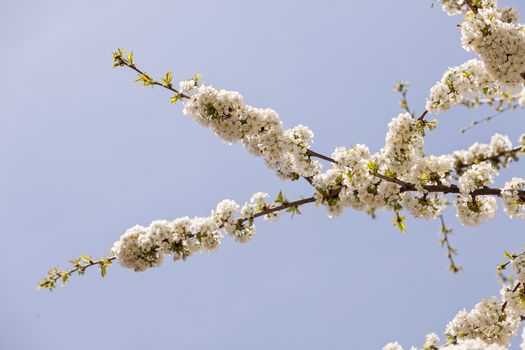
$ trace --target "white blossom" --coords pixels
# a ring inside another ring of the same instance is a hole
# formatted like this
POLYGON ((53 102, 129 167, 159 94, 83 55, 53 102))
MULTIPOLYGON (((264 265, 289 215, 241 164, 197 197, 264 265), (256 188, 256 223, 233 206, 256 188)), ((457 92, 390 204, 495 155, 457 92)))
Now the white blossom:
POLYGON ((397 342, 393 342, 395 343, 390 343, 386 344, 383 348, 383 350, 403 350, 403 347, 397 342))
POLYGON ((525 283, 525 254, 521 254, 511 259, 511 265, 515 273, 517 280, 522 283, 525 283))
POLYGON ((430 333, 425 336, 425 342, 423 346, 426 349, 430 349, 437 348, 439 345, 440 340, 436 333, 430 333))
POLYGON ((468 195, 457 195, 454 203, 456 208, 456 216, 463 225, 470 226, 477 226, 489 220, 493 219, 496 214, 497 208, 497 203, 495 198, 488 196, 475 196, 474 198, 468 195))
MULTIPOLYGON (((228 143, 240 142, 254 155, 263 157, 270 168, 276 171, 279 176, 286 179, 296 179, 300 176, 309 177, 316 175, 321 171, 321 166, 318 161, 311 159, 307 152, 313 141, 313 132, 305 126, 299 125, 285 131, 277 112, 270 109, 259 109, 245 104, 243 98, 238 92, 215 89, 211 86, 201 85, 198 89, 186 102, 184 108, 184 114, 194 117, 201 125, 212 128, 216 135, 228 143)), ((181 82, 181 86, 188 87, 187 83, 181 82)))
POLYGON ((468 194, 473 192, 477 189, 487 186, 493 182, 497 172, 491 164, 487 162, 481 162, 481 163, 472 165, 470 168, 461 175, 458 182, 458 186, 461 193, 468 194))
POLYGON ((216 210, 212 213, 212 217, 214 217, 219 225, 222 224, 224 228, 227 233, 232 234, 235 230, 237 222, 235 215, 239 209, 239 205, 233 201, 227 199, 222 201, 217 205, 216 210))
POLYGON ((454 158, 450 155, 444 155, 436 157, 431 155, 427 157, 422 158, 415 164, 406 178, 406 180, 415 185, 418 190, 424 192, 424 186, 431 185, 449 185, 450 181, 449 176, 454 168, 454 158))
POLYGON ((504 208, 505 213, 511 218, 525 218, 525 202, 518 194, 519 190, 523 191, 525 188, 525 179, 516 177, 513 177, 510 181, 506 182, 501 193, 501 197, 503 202, 504 208))
MULTIPOLYGON (((268 194, 257 191, 242 208, 232 200, 227 199, 220 202, 208 217, 183 217, 172 221, 166 220, 155 220, 147 227, 135 226, 127 230, 113 246, 112 252, 122 266, 137 271, 142 271, 161 264, 165 254, 173 255, 174 260, 184 260, 196 253, 203 252, 212 252, 220 246, 223 236, 222 230, 240 242, 247 242, 252 238, 255 232, 254 219, 255 215, 272 208, 276 205, 266 203, 268 194)), ((267 219, 276 220, 279 212, 265 213, 267 219)))
MULTIPOLYGON (((479 10, 475 13, 471 11, 465 15, 465 21, 461 24, 462 41, 463 47, 468 51, 475 51, 483 62, 486 70, 494 80, 511 88, 523 85, 524 79, 521 74, 525 72, 525 34, 520 25, 503 21, 502 19, 502 13, 494 8, 487 7, 479 10)), ((507 20, 510 18, 503 18, 507 20)))
POLYGON ((381 156, 384 160, 388 168, 393 172, 400 175, 406 174, 422 155, 423 137, 421 133, 421 129, 409 113, 402 113, 392 119, 388 125, 388 131, 386 135, 384 148, 381 151, 381 156))
POLYGON ((517 282, 520 284, 508 285, 510 286, 504 285, 500 291, 501 299, 505 304, 505 310, 506 314, 511 314, 518 319, 521 315, 525 314, 525 290, 521 282, 517 282))
POLYGON ((404 208, 411 213, 414 217, 426 219, 433 219, 437 218, 446 207, 448 203, 444 195, 439 193, 432 194, 414 195, 408 192, 402 194, 404 208))
POLYGON ((196 85, 196 81, 193 79, 189 79, 191 80, 180 81, 179 84, 179 91, 182 92, 191 92, 196 85))
POLYGON ((459 312, 451 322, 447 325, 445 333, 450 336, 456 336, 461 342, 470 339, 477 339, 489 344, 496 344, 503 347, 508 346, 511 340, 516 333, 520 325, 520 320, 518 316, 506 314, 502 309, 502 304, 500 300, 495 297, 488 299, 484 299, 479 303, 469 312, 463 310, 459 312))
POLYGON ((472 59, 459 66, 451 67, 443 74, 442 79, 433 86, 427 99, 426 108, 430 113, 438 114, 449 109, 467 99, 475 100, 481 96, 488 97, 492 97, 499 93, 501 88, 499 84, 489 75, 485 68, 484 63, 476 59, 472 59))

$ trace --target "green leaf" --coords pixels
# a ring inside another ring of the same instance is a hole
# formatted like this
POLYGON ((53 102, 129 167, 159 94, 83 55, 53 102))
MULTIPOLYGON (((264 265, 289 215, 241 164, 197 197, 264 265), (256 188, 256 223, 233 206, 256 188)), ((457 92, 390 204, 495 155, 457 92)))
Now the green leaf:
POLYGON ((63 283, 65 284, 67 282, 69 275, 69 274, 70 273, 66 272, 62 274, 61 277, 63 283))
POLYGON ((170 86, 172 81, 172 73, 173 72, 170 71, 166 72, 165 78, 163 78, 161 79, 165 86, 170 86))
POLYGON ((83 255, 79 257, 81 258, 80 259, 87 263, 91 263, 93 261, 90 258, 84 255, 83 255))
POLYGON ((393 225, 396 227, 403 233, 406 233, 406 223, 405 225, 406 217, 403 215, 401 215, 398 213, 397 212, 395 218, 394 216, 393 225))
POLYGON ((295 214, 300 215, 302 214, 298 208, 297 206, 293 206, 289 208, 285 211, 291 213, 292 213, 292 218, 293 218, 295 214))
POLYGON ((367 168, 371 171, 372 174, 377 174, 379 170, 379 163, 375 161, 371 160, 369 160, 367 164, 367 168))
POLYGON ((202 77, 202 74, 200 73, 198 73, 192 77, 192 80, 196 81, 195 82, 196 84, 201 77, 202 77))
POLYGON ((142 82, 143 84, 143 86, 148 86, 153 84, 154 82, 145 72, 144 74, 140 74, 139 77, 133 82, 142 82))
POLYGON ((277 196, 276 200, 274 201, 277 203, 283 203, 284 201, 284 197, 282 191, 280 191, 277 196))
POLYGON ((133 51, 130 51, 129 55, 128 53, 128 57, 127 59, 130 64, 133 64, 133 51))
POLYGON ((180 97, 180 95, 178 94, 173 95, 170 99, 170 103, 172 104, 176 104, 178 101, 180 97))
POLYGON ((457 266, 452 264, 449 266, 449 270, 453 273, 457 273, 460 272, 463 268, 461 266, 457 266))

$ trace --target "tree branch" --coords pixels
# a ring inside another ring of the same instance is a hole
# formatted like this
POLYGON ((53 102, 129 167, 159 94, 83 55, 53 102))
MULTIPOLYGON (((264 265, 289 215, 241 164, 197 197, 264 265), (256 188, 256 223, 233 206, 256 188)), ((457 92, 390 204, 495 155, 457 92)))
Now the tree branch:
MULTIPOLYGON (((414 184, 392 177, 387 176, 379 173, 376 173, 371 175, 373 175, 385 181, 397 184, 401 187, 400 192, 415 191, 419 191, 414 184)), ((422 186, 426 192, 435 193, 442 193, 446 194, 450 193, 459 194, 460 192, 459 188, 454 184, 450 185, 428 185, 422 186)), ((473 196, 486 195, 496 196, 500 197, 502 189, 496 188, 485 187, 475 190, 469 194, 473 196)), ((333 163, 337 163, 334 159, 320 154, 314 151, 308 150, 310 155, 316 157, 329 161, 333 163)), ((525 190, 518 190, 518 195, 520 199, 525 200, 525 190)))
MULTIPOLYGON (((46 289, 53 290, 60 279, 64 284, 67 282, 70 276, 76 272, 80 275, 84 274, 86 269, 95 266, 99 266, 101 269, 101 274, 104 278, 106 274, 106 267, 110 266, 113 261, 117 259, 115 256, 111 256, 96 260, 86 256, 82 256, 79 258, 69 262, 74 266, 71 269, 63 271, 56 268, 51 269, 46 277, 39 282, 38 289, 46 289)), ((289 202, 286 201, 280 205, 262 210, 254 214, 252 218, 239 219, 238 222, 243 223, 254 218, 256 218, 279 211, 294 207, 298 207, 305 204, 315 202, 316 200, 314 196, 309 197, 289 202)), ((223 228, 222 224, 219 228, 223 228)), ((334 194, 335 197, 338 194, 334 194)))

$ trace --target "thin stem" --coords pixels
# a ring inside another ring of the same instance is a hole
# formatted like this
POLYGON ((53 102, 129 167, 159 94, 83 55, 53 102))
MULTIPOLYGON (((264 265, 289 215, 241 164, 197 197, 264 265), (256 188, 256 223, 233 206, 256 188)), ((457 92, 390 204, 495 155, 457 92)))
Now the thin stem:
POLYGON ((423 120, 428 113, 428 110, 426 110, 420 115, 421 116, 417 119, 421 121, 422 120, 423 120))
POLYGON ((307 149, 307 154, 310 156, 315 157, 328 161, 332 163, 337 163, 333 158, 323 155, 312 150, 311 149, 307 149))
MULTIPOLYGON (((315 202, 316 200, 314 196, 290 202, 287 202, 279 206, 271 208, 266 209, 257 213, 252 216, 255 218, 286 209, 293 207, 298 207, 305 204, 315 202)), ((247 219, 241 219, 238 221, 243 222, 249 220, 247 219)))
POLYGON ((512 259, 511 259, 504 263, 498 266, 498 269, 502 270, 506 268, 511 262, 512 260, 522 256, 525 255, 525 251, 513 256, 512 259))
POLYGON ((498 110, 492 114, 488 116, 481 119, 472 121, 467 127, 461 129, 460 132, 462 134, 478 125, 482 123, 487 123, 491 121, 492 119, 505 112, 511 109, 515 109, 517 107, 515 106, 508 106, 508 107, 498 110))
POLYGON ((84 274, 86 269, 95 266, 101 266, 102 277, 104 277, 106 273, 106 267, 111 265, 111 264, 116 258, 115 256, 111 256, 99 259, 100 260, 94 260, 87 257, 83 256, 71 262, 74 267, 68 270, 62 271, 56 268, 50 270, 48 274, 39 284, 38 288, 45 288, 51 290, 55 287, 56 283, 61 278, 64 284, 72 274, 76 272, 80 275, 84 274))
POLYGON ((177 89, 173 88, 172 84, 163 84, 156 80, 152 78, 146 73, 139 69, 135 64, 130 62, 125 58, 122 56, 118 56, 116 57, 115 58, 115 62, 121 66, 125 66, 129 68, 130 68, 139 74, 139 76, 144 76, 149 78, 150 80, 150 85, 156 85, 164 88, 170 91, 175 93, 182 98, 188 99, 191 97, 177 90, 177 89))
POLYGON ((447 228, 443 215, 439 215, 441 226, 440 230, 444 237, 440 241, 441 245, 446 247, 447 251, 447 257, 449 261, 449 269, 454 273, 456 273, 463 269, 461 268, 463 267, 455 265, 454 256, 457 255, 457 250, 452 246, 450 242, 449 237, 453 230, 451 228, 447 228))

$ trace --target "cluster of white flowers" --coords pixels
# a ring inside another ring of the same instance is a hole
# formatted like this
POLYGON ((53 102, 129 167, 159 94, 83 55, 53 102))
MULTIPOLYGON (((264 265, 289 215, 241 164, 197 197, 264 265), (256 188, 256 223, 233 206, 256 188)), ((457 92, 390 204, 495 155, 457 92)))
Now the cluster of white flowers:
POLYGON ((443 11, 444 11, 449 15, 455 15, 463 13, 464 9, 465 5, 466 7, 464 0, 439 0, 442 4, 443 11))
POLYGON ((409 182, 415 185, 418 190, 424 192, 424 186, 431 185, 450 185, 450 174, 454 169, 455 160, 452 155, 430 156, 419 159, 410 172, 404 179, 409 182))
MULTIPOLYGON (((498 157, 512 150, 512 144, 507 136, 495 133, 489 144, 474 144, 466 151, 458 151, 451 155, 422 157, 424 125, 404 112, 391 120, 385 141, 385 145, 379 153, 371 154, 367 146, 359 144, 349 149, 340 146, 332 153, 333 167, 313 177, 312 182, 317 191, 315 195, 317 203, 325 206, 330 217, 339 215, 348 207, 367 211, 383 208, 397 212, 404 209, 417 218, 436 219, 449 204, 444 193, 440 192, 429 193, 428 189, 432 186, 451 186, 451 174, 455 169, 459 176, 458 187, 461 193, 455 198, 456 215, 462 224, 470 226, 479 225, 495 217, 497 209, 497 202, 494 196, 484 195, 470 196, 472 192, 492 184, 497 173, 498 157), (393 179, 400 180, 413 186, 418 193, 411 188, 404 188, 393 179)), ((522 201, 518 193, 524 187, 515 183, 501 194, 507 201, 507 206, 514 205, 514 216, 521 217, 525 215, 519 215, 522 201)))
POLYGON ((485 68, 483 62, 476 59, 472 59, 459 66, 451 67, 444 73, 442 79, 431 88, 429 97, 427 99, 426 108, 430 113, 437 114, 463 102, 466 99, 475 101, 481 97, 485 97, 490 98, 496 96, 500 91, 500 87, 488 73, 485 68))
POLYGON ((396 174, 401 175, 406 174, 412 167, 419 158, 421 158, 423 149, 423 135, 420 124, 408 113, 401 113, 388 124, 388 131, 386 135, 385 146, 381 151, 381 155, 389 169, 396 174))
POLYGON ((468 170, 463 173, 459 178, 458 183, 458 187, 461 193, 465 194, 469 194, 494 182, 494 177, 498 175, 496 169, 488 162, 485 161, 480 163, 470 166, 468 170))
POLYGON ((493 298, 483 300, 479 303, 469 313, 465 310, 460 311, 451 322, 447 325, 445 333, 458 339, 479 339, 489 344, 497 344, 501 346, 507 347, 512 339, 516 334, 520 325, 520 316, 502 309, 502 301, 494 296, 493 298))
POLYGON ((330 216, 339 215, 345 208, 349 207, 359 210, 374 210, 380 208, 399 211, 402 207, 401 186, 391 181, 386 181, 377 176, 381 172, 400 179, 414 176, 412 170, 421 172, 422 166, 415 166, 422 157, 424 123, 415 119, 408 113, 401 113, 389 123, 384 146, 380 152, 371 154, 367 146, 358 144, 349 149, 340 146, 333 152, 332 157, 335 161, 332 168, 313 177, 313 184, 317 190, 316 196, 318 203, 326 206, 330 216))
POLYGON ((450 68, 445 72, 441 81, 437 83, 431 88, 426 107, 430 113, 437 114, 457 104, 462 103, 469 107, 476 107, 480 105, 482 96, 485 103, 494 104, 499 101, 501 106, 502 101, 516 102, 522 108, 525 104, 525 99, 520 97, 524 94, 523 85, 525 81, 525 33, 523 25, 514 23, 519 20, 519 13, 513 8, 499 8, 496 0, 469 1, 476 10, 472 11, 466 0, 441 0, 443 9, 448 15, 464 14, 464 21, 461 25, 462 44, 464 49, 478 53, 479 59, 472 59, 459 66, 450 68))
POLYGON ((501 197, 504 205, 504 210, 507 215, 511 218, 525 218, 525 201, 518 196, 518 190, 525 190, 525 179, 516 177, 513 177, 510 181, 506 182, 504 187, 501 193, 501 197))
POLYGON ((458 173, 462 174, 462 168, 464 168, 468 165, 479 163, 484 161, 491 160, 492 165, 498 166, 499 162, 499 157, 506 155, 506 153, 512 150, 512 143, 508 137, 508 136, 500 134, 496 134, 492 136, 489 144, 479 143, 475 143, 468 148, 468 150, 462 150, 454 151, 452 155, 454 159, 454 167, 458 173))
POLYGON ((331 217, 339 215, 344 209, 349 207, 359 210, 366 210, 382 208, 386 207, 388 209, 400 208, 400 186, 394 183, 382 180, 373 174, 375 168, 379 169, 381 157, 379 153, 371 155, 367 147, 363 145, 357 145, 348 150, 342 147, 337 148, 332 155, 334 159, 338 161, 331 169, 314 177, 313 184, 317 191, 315 195, 318 204, 325 205, 331 217))
POLYGON ((430 194, 424 193, 419 196, 406 192, 402 194, 403 200, 403 205, 406 210, 416 218, 429 219, 433 219, 437 218, 446 207, 448 203, 447 199, 443 194, 439 193, 430 194))
POLYGON ((196 87, 197 83, 196 79, 189 79, 191 80, 180 81, 179 84, 179 91, 182 92, 190 92, 196 87))
POLYGON ((500 291, 501 298, 505 305, 505 313, 514 315, 512 316, 518 318, 525 314, 525 290, 521 282, 518 282, 513 285, 508 286, 504 285, 500 291))
POLYGON ((495 198, 491 196, 477 196, 473 197, 469 195, 462 195, 457 195, 454 203, 456 208, 456 216, 463 225, 470 226, 477 226, 494 218, 497 212, 497 203, 495 198))
POLYGON ((319 173, 321 169, 320 163, 311 159, 307 153, 308 147, 313 143, 313 132, 305 126, 301 125, 285 130, 278 115, 274 110, 256 108, 245 104, 243 98, 239 93, 234 91, 218 90, 210 86, 202 85, 198 87, 187 82, 180 82, 181 89, 191 94, 184 107, 184 114, 194 117, 201 125, 212 128, 216 135, 228 143, 241 142, 252 154, 263 157, 269 167, 277 172, 281 177, 289 179, 296 179, 301 176, 310 177, 319 173))
MULTIPOLYGON (((173 221, 161 220, 155 220, 147 227, 135 226, 127 230, 113 246, 112 251, 122 266, 137 271, 143 271, 148 268, 157 266, 161 264, 166 254, 171 254, 175 260, 185 259, 197 252, 211 252, 219 247, 223 235, 222 230, 240 242, 248 242, 255 234, 254 215, 274 207, 275 204, 266 204, 268 194, 259 192, 253 195, 248 203, 241 208, 233 200, 222 200, 208 217, 196 217, 191 219, 187 217, 179 218, 173 221)), ((278 213, 266 213, 265 218, 273 220, 277 219, 278 213)))
MULTIPOLYGON (((397 342, 392 342, 394 343, 389 343, 384 346, 383 349, 384 350, 403 350, 403 347, 397 342)), ((410 349, 412 350, 412 348, 410 349)))
POLYGON ((511 88, 523 85, 524 79, 522 75, 525 71, 525 34, 522 26, 508 21, 513 20, 515 16, 508 9, 504 12, 497 8, 497 4, 494 0, 492 6, 488 6, 478 9, 477 13, 469 12, 465 15, 465 21, 461 24, 462 43, 465 50, 476 52, 484 64, 486 71, 497 81, 511 88))
MULTIPOLYGON (((520 21, 519 20, 520 17, 518 12, 513 8, 509 7, 499 8, 497 6, 497 0, 475 0, 477 1, 470 0, 472 4, 481 9, 486 8, 493 9, 499 12, 501 17, 501 20, 508 23, 520 21)), ((439 0, 442 4, 443 10, 449 15, 456 15, 463 14, 471 9, 467 5, 467 0, 439 0)))
MULTIPOLYGON (((455 350, 507 350, 507 348, 497 344, 493 343, 487 343, 480 339, 468 339, 456 344, 451 344, 444 347, 440 347, 440 349, 455 350)), ((396 342, 394 343, 390 343, 383 347, 383 350, 403 350, 403 347, 396 342)), ((439 348, 435 345, 427 346, 427 342, 420 350, 436 350, 439 348)), ((411 347, 410 350, 419 350, 415 347, 411 347)))

